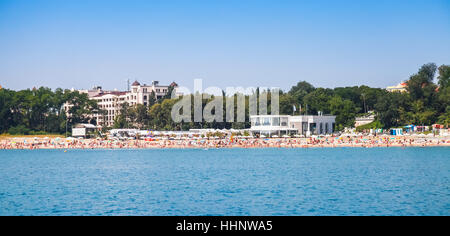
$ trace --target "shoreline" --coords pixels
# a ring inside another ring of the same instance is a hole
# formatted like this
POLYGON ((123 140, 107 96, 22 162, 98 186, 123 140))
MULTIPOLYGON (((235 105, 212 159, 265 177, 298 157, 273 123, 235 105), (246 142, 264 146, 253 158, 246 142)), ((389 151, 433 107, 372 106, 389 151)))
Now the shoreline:
POLYGON ((255 149, 253 150, 262 149, 322 149, 327 149, 352 148, 361 149, 392 148, 400 148, 404 149, 411 148, 433 148, 450 147, 450 145, 436 145, 432 146, 376 146, 372 147, 354 146, 338 146, 330 147, 332 146, 322 147, 317 146, 305 147, 253 147, 229 147, 209 148, 187 147, 173 147, 159 148, 155 147, 149 148, 47 148, 25 149, 0 149, 0 151, 19 151, 17 150, 26 151, 45 150, 50 151, 48 150, 67 151, 91 151, 95 150, 102 151, 117 151, 124 150, 122 151, 153 150, 197 150, 201 151, 216 150, 239 149, 255 149))
POLYGON ((450 147, 450 137, 416 137, 394 136, 365 136, 353 137, 345 136, 333 137, 304 138, 278 138, 264 139, 260 138, 244 139, 198 139, 193 138, 181 140, 158 139, 150 141, 140 140, 128 140, 122 141, 114 140, 92 139, 55 138, 51 139, 47 137, 43 138, 9 138, 0 140, 0 150, 34 150, 38 149, 51 150, 74 150, 72 149, 85 150, 97 149, 106 150, 118 150, 129 149, 133 150, 146 149, 227 149, 235 148, 248 149, 273 148, 282 148, 286 149, 297 148, 373 148, 381 147, 383 148, 396 147, 450 147))

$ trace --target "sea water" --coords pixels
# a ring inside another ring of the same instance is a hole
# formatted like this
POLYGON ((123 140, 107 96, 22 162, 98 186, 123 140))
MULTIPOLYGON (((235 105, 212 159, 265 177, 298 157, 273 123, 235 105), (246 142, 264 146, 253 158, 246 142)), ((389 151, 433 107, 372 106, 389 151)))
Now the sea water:
POLYGON ((0 215, 450 215, 450 147, 420 148, 392 148, 321 148, 299 149, 208 149, 108 150, 14 150, 0 150, 0 215))

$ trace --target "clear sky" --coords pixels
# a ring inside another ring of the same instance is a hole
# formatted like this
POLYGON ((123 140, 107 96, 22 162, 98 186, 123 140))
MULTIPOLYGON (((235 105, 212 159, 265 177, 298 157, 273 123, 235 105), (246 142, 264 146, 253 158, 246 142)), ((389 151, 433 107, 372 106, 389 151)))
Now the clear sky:
POLYGON ((194 78, 202 78, 205 86, 215 86, 223 88, 230 86, 274 86, 287 89, 303 79, 318 87, 334 87, 360 85, 383 87, 405 80, 424 63, 450 64, 450 0, 418 0, 398 1, 392 0, 330 1, 321 0, 301 1, 265 1, 225 0, 193 1, 185 0, 175 1, 61 0, 49 1, 33 0, 0 0, 0 85, 12 89, 21 89, 42 86, 53 88, 90 88, 94 85, 102 85, 107 89, 126 90, 126 79, 137 80, 145 84, 158 79, 163 85, 175 81, 184 86, 192 87, 194 78))

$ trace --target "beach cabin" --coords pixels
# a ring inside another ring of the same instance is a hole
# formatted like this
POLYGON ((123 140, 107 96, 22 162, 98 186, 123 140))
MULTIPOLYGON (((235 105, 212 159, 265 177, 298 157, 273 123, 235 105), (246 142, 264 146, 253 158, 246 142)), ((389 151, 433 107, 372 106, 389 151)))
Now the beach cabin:
POLYGON ((391 129, 390 132, 391 135, 395 135, 395 136, 399 135, 403 135, 403 129, 401 128, 393 128, 395 129, 391 129))
POLYGON ((410 133, 411 133, 415 132, 416 128, 414 125, 406 125, 408 126, 404 126, 405 132, 410 133))

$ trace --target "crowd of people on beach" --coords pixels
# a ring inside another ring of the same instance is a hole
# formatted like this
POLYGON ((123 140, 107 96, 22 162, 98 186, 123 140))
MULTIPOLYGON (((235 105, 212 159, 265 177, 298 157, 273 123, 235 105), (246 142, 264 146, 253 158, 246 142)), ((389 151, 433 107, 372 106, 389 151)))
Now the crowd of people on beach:
POLYGON ((450 137, 418 137, 396 136, 347 136, 342 136, 313 137, 305 138, 237 138, 229 137, 220 139, 200 138, 173 139, 165 138, 155 138, 144 140, 120 140, 96 139, 52 138, 15 138, 5 139, 0 141, 0 149, 134 149, 157 148, 201 148, 205 149, 220 148, 301 148, 324 147, 363 147, 367 148, 376 147, 409 147, 413 146, 417 147, 436 146, 450 146, 450 137))

